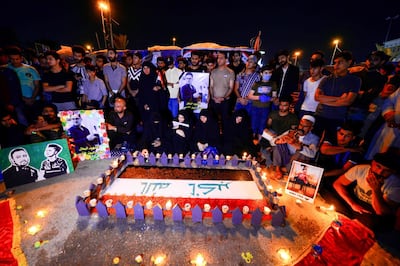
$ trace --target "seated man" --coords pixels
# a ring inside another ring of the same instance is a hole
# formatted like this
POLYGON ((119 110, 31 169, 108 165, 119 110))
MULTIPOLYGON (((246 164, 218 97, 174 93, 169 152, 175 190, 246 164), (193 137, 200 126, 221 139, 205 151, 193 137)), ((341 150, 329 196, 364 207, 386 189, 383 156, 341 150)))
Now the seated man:
POLYGON ((134 148, 135 144, 134 118, 132 113, 126 109, 126 100, 120 97, 116 97, 114 104, 114 109, 110 113, 106 122, 106 126, 108 135, 110 139, 110 149, 118 148, 122 146, 125 148, 131 149, 134 148))
POLYGON ((388 152, 376 154, 370 164, 357 165, 353 167, 334 182, 333 186, 341 198, 348 204, 352 211, 348 216, 356 216, 351 218, 356 218, 373 229, 386 229, 393 226, 395 212, 400 205, 400 196, 399 155, 398 151, 389 150, 388 152))
POLYGON ((315 118, 310 115, 304 115, 301 119, 299 124, 296 130, 289 130, 284 133, 275 139, 274 142, 277 145, 273 147, 273 164, 276 168, 276 177, 281 179, 282 175, 281 170, 281 166, 286 166, 286 170, 290 169, 291 163, 294 160, 306 163, 310 162, 314 159, 317 152, 317 148, 319 143, 319 137, 312 133, 311 131, 315 122, 315 118))
POLYGON ((4 148, 27 144, 27 140, 24 134, 26 127, 19 123, 13 116, 13 114, 6 110, 0 110, 0 148, 4 148))
POLYGON ((354 121, 347 121, 337 131, 336 138, 327 137, 322 144, 320 148, 320 155, 318 161, 318 165, 324 169, 324 183, 329 187, 331 187, 336 178, 343 174, 353 166, 363 161, 363 153, 362 142, 357 136, 361 127, 359 124, 354 121))

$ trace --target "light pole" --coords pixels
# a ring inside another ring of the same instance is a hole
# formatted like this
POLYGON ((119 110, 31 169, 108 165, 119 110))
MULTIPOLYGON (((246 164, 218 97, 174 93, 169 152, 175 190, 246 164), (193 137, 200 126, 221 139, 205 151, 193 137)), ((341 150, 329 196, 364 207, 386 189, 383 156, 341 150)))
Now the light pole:
POLYGON ((105 2, 100 2, 99 1, 98 6, 101 12, 102 27, 104 42, 105 48, 107 48, 107 39, 108 39, 107 35, 107 31, 105 26, 105 22, 104 11, 108 11, 109 7, 105 2))
POLYGON ((298 59, 298 58, 301 53, 300 51, 296 51, 294 54, 295 58, 294 64, 296 67, 298 59))
POLYGON ((391 29, 392 21, 398 19, 400 17, 398 13, 397 15, 396 15, 392 17, 390 17, 390 16, 385 19, 387 21, 389 20, 388 30, 387 31, 385 39, 385 41, 386 43, 389 37, 389 34, 391 29))
POLYGON ((176 42, 176 38, 174 37, 173 36, 172 41, 173 46, 175 46, 176 42))
POLYGON ((333 42, 334 46, 335 45, 331 60, 330 65, 333 65, 333 61, 336 53, 336 51, 342 52, 342 51, 338 46, 338 45, 340 41, 341 40, 335 39, 333 42))

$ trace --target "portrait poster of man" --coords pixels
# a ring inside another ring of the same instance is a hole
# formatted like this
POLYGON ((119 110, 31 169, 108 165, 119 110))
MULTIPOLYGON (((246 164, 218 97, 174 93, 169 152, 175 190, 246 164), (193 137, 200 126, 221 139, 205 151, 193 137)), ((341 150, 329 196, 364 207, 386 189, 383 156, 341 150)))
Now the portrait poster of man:
POLYGON ((78 157, 80 161, 85 160, 95 160, 99 159, 110 158, 109 139, 107 135, 103 110, 71 110, 67 111, 62 111, 57 115, 59 116, 64 130, 69 139, 71 151, 73 155, 73 158, 78 157))
POLYGON ((61 175, 70 173, 74 171, 70 152, 68 147, 68 143, 66 139, 59 139, 14 147, 13 147, 0 150, 0 168, 3 169, 2 173, 5 185, 8 188, 18 186, 29 183, 41 181, 61 175))
POLYGON ((181 77, 179 81, 179 85, 180 89, 179 93, 180 103, 179 109, 184 109, 188 108, 193 109, 194 113, 199 113, 201 109, 206 109, 208 106, 207 101, 208 97, 209 79, 209 73, 184 72, 181 77))
POLYGON ((318 191, 321 180, 323 173, 323 168, 318 167, 301 162, 297 161, 293 161, 289 174, 288 179, 286 186, 285 192, 288 194, 300 199, 308 202, 313 203, 318 191))

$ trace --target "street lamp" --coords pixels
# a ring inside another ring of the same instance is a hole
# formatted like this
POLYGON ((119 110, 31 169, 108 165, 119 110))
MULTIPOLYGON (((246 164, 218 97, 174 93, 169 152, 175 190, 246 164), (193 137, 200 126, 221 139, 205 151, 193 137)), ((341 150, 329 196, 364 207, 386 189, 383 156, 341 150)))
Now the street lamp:
POLYGON ((335 39, 333 42, 334 46, 335 45, 331 60, 330 65, 333 65, 333 61, 336 53, 336 51, 342 52, 342 51, 338 46, 338 45, 340 41, 341 40, 335 39))
POLYGON ((398 13, 397 15, 396 15, 392 17, 390 17, 390 16, 385 19, 387 21, 389 20, 388 30, 387 31, 385 39, 385 41, 386 43, 389 37, 389 34, 391 29, 392 21, 398 19, 400 16, 398 13))
POLYGON ((105 21, 104 12, 107 12, 109 10, 109 6, 104 2, 100 2, 99 1, 98 6, 101 12, 102 26, 103 36, 104 40, 105 48, 107 47, 107 34, 105 25, 105 21))
POLYGON ((294 65, 296 66, 297 65, 298 57, 300 56, 301 52, 300 51, 296 51, 294 54, 295 58, 294 65))
POLYGON ((172 41, 173 46, 175 46, 176 42, 176 38, 174 37, 173 36, 172 41))

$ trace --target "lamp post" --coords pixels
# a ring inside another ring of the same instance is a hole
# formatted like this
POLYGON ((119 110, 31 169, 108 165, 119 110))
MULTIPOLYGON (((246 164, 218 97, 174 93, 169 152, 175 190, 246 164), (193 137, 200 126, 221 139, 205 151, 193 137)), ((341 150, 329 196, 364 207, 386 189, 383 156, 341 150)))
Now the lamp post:
POLYGON ((297 65, 298 57, 300 56, 301 52, 300 51, 296 51, 294 54, 295 58, 294 65, 296 66, 297 65))
POLYGON ((109 10, 109 6, 104 2, 100 2, 99 1, 98 6, 101 12, 102 28, 104 41, 105 49, 107 46, 107 40, 108 40, 106 27, 105 26, 105 21, 104 12, 109 10))
POLYGON ((175 46, 176 44, 176 39, 174 36, 172 39, 172 45, 175 46))
POLYGON ((335 45, 331 60, 330 65, 333 65, 333 61, 336 53, 336 51, 342 52, 342 51, 338 46, 338 45, 340 41, 341 40, 335 39, 333 42, 334 46, 335 45))
POLYGON ((398 19, 400 16, 398 13, 397 15, 396 15, 392 17, 390 17, 390 16, 385 19, 387 21, 389 20, 388 30, 387 31, 385 39, 385 41, 386 43, 389 37, 389 34, 391 29, 392 21, 398 19))

